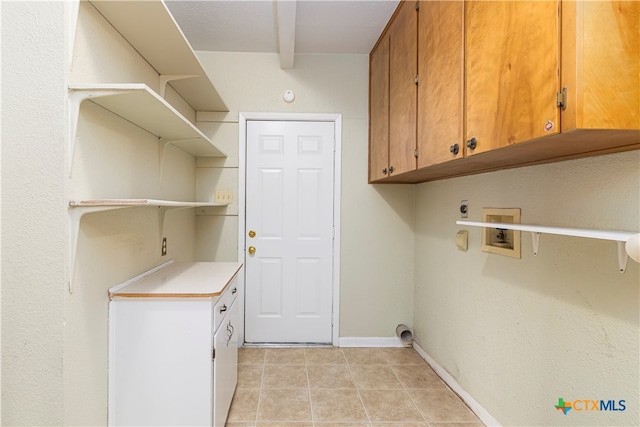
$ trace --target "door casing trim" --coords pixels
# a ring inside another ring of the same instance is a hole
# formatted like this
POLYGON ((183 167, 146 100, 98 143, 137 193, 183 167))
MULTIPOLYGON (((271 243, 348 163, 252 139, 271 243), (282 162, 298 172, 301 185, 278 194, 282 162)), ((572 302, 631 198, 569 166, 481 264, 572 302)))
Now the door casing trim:
MULTIPOLYGON (((341 230, 340 224, 341 214, 341 150, 342 128, 342 114, 286 113, 242 112, 238 115, 239 135, 239 163, 238 204, 238 261, 244 264, 246 255, 245 244, 246 212, 246 129, 247 121, 297 121, 320 122, 334 122, 335 141, 334 152, 334 210, 333 214, 334 222, 333 258, 332 343, 335 347, 339 345, 340 284, 340 252, 341 230)), ((240 326, 239 343, 244 344, 245 340, 245 274, 244 267, 239 278, 242 293, 237 297, 242 303, 240 307, 240 326)))

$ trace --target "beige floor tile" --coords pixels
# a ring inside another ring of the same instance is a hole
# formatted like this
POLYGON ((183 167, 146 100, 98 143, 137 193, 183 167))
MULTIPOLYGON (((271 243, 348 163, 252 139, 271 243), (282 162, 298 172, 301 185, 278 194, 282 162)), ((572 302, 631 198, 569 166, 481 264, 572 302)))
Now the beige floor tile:
POLYGON ((260 388, 261 384, 263 369, 263 365, 238 365, 238 378, 237 387, 242 388, 260 388))
POLYGON ((461 400, 456 394, 449 390, 445 391, 439 390, 408 390, 411 396, 419 409, 429 423, 434 422, 479 422, 478 418, 473 413, 461 400))
POLYGON ((305 348, 270 348, 266 349, 265 362, 267 364, 305 364, 305 348))
POLYGON ((387 364, 386 360, 380 348, 343 348, 343 352, 349 364, 387 364))
POLYGON ((245 389, 237 388, 235 393, 227 420, 229 422, 255 422, 257 412, 259 396, 259 390, 255 389, 245 389))
POLYGON ((262 389, 260 393, 260 399, 258 407, 257 422, 270 421, 281 421, 286 422, 299 421, 312 421, 309 397, 309 391, 306 387, 301 389, 262 389))
POLYGON ((360 390, 360 394, 369 417, 372 422, 385 421, 424 421, 424 419, 410 398, 406 391, 402 390, 360 390))
POLYGON ((225 427, 255 427, 255 423, 253 422, 226 422, 225 425, 225 427))
POLYGON ((252 364, 250 365, 262 364, 264 363, 265 353, 265 349, 259 348, 253 348, 243 347, 238 349, 238 364, 241 365, 252 364))
POLYGON ((319 389, 323 388, 328 389, 351 389, 355 388, 352 378, 347 365, 307 365, 307 369, 310 389, 319 389))
POLYGON ((353 380, 357 388, 362 389, 402 389, 403 387, 390 367, 385 365, 350 365, 350 369, 353 380))
POLYGON ((431 422, 430 421, 429 426, 434 427, 483 427, 485 426, 482 422, 478 421, 476 422, 441 422, 443 423, 437 422, 431 422))
POLYGON ((315 425, 311 422, 285 422, 280 421, 276 422, 260 422, 256 423, 255 427, 312 427, 315 425))
MULTIPOLYGON (((322 422, 316 421, 314 424, 315 427, 370 427, 369 423, 364 421, 356 422, 334 422, 336 421, 322 422)), ((387 425, 387 427, 392 427, 388 425, 387 425)))
POLYGON ((393 421, 395 422, 377 422, 371 423, 371 427, 430 427, 429 423, 423 422, 419 422, 415 421, 411 422, 393 421))
POLYGON ((306 348, 305 350, 306 364, 345 364, 346 360, 342 351, 342 349, 335 347, 330 348, 306 348))
POLYGON ((262 388, 308 388, 307 372, 305 365, 271 365, 267 364, 264 367, 262 382, 262 388))
POLYGON ((350 421, 368 421, 366 413, 356 390, 323 390, 313 389, 311 392, 311 403, 313 415, 315 421, 339 422, 350 421))
POLYGON ((389 365, 398 366, 407 366, 412 365, 420 366, 424 365, 427 366, 426 361, 412 348, 385 348, 381 349, 384 356, 386 360, 389 365))
POLYGON ((447 386, 442 381, 434 371, 429 366, 425 365, 426 366, 391 366, 394 372, 402 384, 408 389, 429 389, 448 390, 447 386))

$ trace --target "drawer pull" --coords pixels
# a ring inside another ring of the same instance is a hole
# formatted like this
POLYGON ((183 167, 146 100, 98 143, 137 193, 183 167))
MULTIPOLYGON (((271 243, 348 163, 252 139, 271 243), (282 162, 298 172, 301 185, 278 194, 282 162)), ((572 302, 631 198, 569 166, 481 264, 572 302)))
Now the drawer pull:
POLYGON ((221 313, 227 311, 228 307, 227 308, 226 304, 223 304, 223 306, 219 308, 219 312, 221 313))
POLYGON ((237 293, 237 288, 233 288, 232 293, 232 295, 237 293))

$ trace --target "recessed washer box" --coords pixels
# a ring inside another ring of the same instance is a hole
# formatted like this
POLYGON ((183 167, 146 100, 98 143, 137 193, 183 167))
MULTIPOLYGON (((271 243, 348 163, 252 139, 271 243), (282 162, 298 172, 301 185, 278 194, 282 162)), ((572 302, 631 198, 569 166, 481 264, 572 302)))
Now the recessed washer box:
MULTIPOLYGON (((502 228, 498 225, 495 227, 483 227, 482 236, 482 251, 521 259, 521 232, 517 230, 510 230, 502 228)), ((487 222, 507 224, 521 224, 520 219, 521 213, 520 208, 482 208, 483 222, 487 222)))

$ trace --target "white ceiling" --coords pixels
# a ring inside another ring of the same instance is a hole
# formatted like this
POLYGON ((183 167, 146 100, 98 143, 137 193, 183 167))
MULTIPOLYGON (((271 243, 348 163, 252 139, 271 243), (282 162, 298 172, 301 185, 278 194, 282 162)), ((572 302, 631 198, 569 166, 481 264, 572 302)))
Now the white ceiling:
MULTIPOLYGON (((194 50, 237 52, 265 52, 282 53, 277 30, 287 23, 278 23, 276 0, 166 0, 166 4, 191 44, 194 50)), ((296 30, 293 39, 295 53, 368 54, 374 45, 396 7, 399 0, 277 0, 295 11, 295 24, 289 24, 296 30)))

